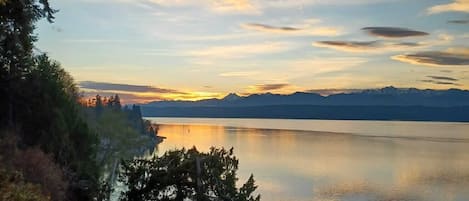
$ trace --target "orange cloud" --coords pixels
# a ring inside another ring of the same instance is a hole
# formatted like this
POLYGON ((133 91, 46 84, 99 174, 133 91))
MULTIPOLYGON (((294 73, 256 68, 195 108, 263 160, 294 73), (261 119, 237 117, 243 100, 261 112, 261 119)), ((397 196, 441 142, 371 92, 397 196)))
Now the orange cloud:
POLYGON ((442 4, 431 7, 427 9, 427 13, 429 14, 433 14, 445 12, 464 12, 469 13, 469 0, 455 0, 454 2, 446 4, 442 4))
POLYGON ((122 84, 116 83, 98 82, 90 81, 84 81, 79 82, 79 86, 84 92, 84 98, 93 98, 98 94, 104 97, 112 96, 118 93, 121 98, 121 101, 125 104, 139 103, 143 103, 152 101, 165 100, 198 100, 212 98, 218 98, 222 95, 218 93, 209 92, 191 91, 185 91, 165 88, 161 88, 149 86, 141 85, 122 84))

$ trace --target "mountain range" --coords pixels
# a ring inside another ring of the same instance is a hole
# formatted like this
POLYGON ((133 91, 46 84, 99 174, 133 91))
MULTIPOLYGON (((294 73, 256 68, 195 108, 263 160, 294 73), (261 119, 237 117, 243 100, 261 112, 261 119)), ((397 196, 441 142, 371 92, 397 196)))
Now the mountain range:
POLYGON ((255 106, 278 105, 334 105, 347 106, 351 105, 356 106, 368 106, 372 105, 377 106, 427 106, 440 107, 463 106, 469 105, 469 91, 457 89, 441 90, 433 90, 429 89, 423 90, 412 88, 396 88, 391 86, 379 89, 365 90, 359 92, 347 93, 343 93, 326 96, 321 95, 316 93, 298 92, 286 95, 269 93, 261 94, 254 94, 244 97, 231 93, 221 99, 208 99, 196 101, 157 101, 148 103, 143 106, 149 107, 236 107, 255 106))
POLYGON ((267 93, 261 94, 254 94, 247 96, 240 96, 234 93, 229 94, 221 99, 208 99, 196 101, 156 101, 142 105, 142 112, 144 116, 173 117, 225 117, 248 118, 279 118, 322 119, 356 119, 379 120, 414 120, 437 121, 469 121, 469 91, 457 89, 440 90, 408 88, 396 88, 391 86, 386 88, 365 90, 357 92, 336 94, 327 96, 323 96, 317 93, 299 92, 287 95, 267 93))

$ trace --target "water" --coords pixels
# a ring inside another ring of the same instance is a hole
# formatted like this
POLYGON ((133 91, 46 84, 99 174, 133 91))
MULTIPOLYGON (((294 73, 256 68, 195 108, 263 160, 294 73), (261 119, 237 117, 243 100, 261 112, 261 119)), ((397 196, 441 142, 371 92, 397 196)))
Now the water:
POLYGON ((262 196, 262 200, 273 201, 304 201, 309 200, 320 201, 469 201, 469 124, 465 123, 375 121, 288 120, 276 119, 220 119, 186 118, 147 118, 157 123, 161 124, 159 134, 168 138, 158 146, 159 154, 170 149, 195 146, 200 150, 205 151, 212 146, 234 147, 236 156, 240 159, 239 175, 243 183, 252 172, 259 187, 258 191, 262 196))

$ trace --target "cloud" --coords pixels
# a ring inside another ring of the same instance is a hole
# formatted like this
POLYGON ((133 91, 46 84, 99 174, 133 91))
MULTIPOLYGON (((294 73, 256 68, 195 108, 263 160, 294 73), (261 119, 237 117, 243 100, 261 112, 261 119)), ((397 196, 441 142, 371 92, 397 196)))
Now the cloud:
POLYGON ((126 40, 121 40, 103 39, 66 39, 61 41, 61 42, 68 43, 119 43, 130 42, 126 40))
POLYGON ((449 49, 445 51, 431 51, 419 52, 408 54, 404 54, 393 56, 392 59, 403 62, 417 65, 436 66, 469 66, 469 48, 452 48, 454 49, 449 49))
MULTIPOLYGON (((194 7, 201 6, 207 9, 217 13, 238 14, 260 14, 261 12, 258 6, 254 5, 251 0, 212 0, 208 1, 192 0, 142 0, 141 2, 148 4, 155 4, 160 6, 171 7, 187 7, 189 6, 194 7)), ((129 2, 133 0, 127 0, 129 2)))
POLYGON ((427 79, 425 80, 419 80, 422 82, 430 83, 440 85, 450 85, 461 86, 458 83, 445 81, 440 81, 427 79))
POLYGON ((196 100, 214 98, 219 98, 221 94, 212 92, 196 91, 186 91, 188 92, 172 89, 160 88, 148 86, 140 85, 119 84, 113 83, 101 82, 87 81, 79 82, 79 86, 84 90, 85 97, 93 97, 97 94, 104 96, 110 96, 118 93, 122 100, 125 104, 136 103, 143 103, 151 101, 164 100, 196 100))
POLYGON ((365 27, 361 29, 366 32, 370 35, 379 37, 388 38, 401 38, 405 37, 424 36, 429 35, 428 33, 405 28, 393 27, 365 27))
MULTIPOLYGON (((137 94, 127 93, 119 93, 119 95, 121 102, 125 104, 144 103, 152 101, 162 100, 166 100, 167 99, 162 96, 158 95, 145 96, 141 96, 137 94)), ((83 93, 85 99, 90 99, 94 98, 98 94, 102 97, 108 97, 113 96, 117 93, 109 92, 97 92, 87 91, 83 93)))
POLYGON ((290 86, 290 84, 282 83, 278 83, 280 84, 260 84, 249 87, 253 89, 256 91, 261 91, 259 92, 265 91, 269 91, 282 89, 286 87, 290 86))
POLYGON ((433 42, 429 42, 434 44, 433 45, 441 44, 445 44, 449 42, 452 42, 454 40, 454 36, 444 33, 438 35, 438 41, 433 42))
POLYGON ((274 8, 296 8, 300 10, 307 6, 334 5, 360 5, 365 4, 385 2, 390 0, 329 0, 327 1, 315 0, 242 0, 80 0, 86 2, 95 3, 110 2, 115 3, 115 2, 131 4, 146 8, 161 7, 197 7, 217 13, 226 14, 239 14, 258 15, 263 13, 265 9, 274 8))
POLYGON ((260 72, 256 71, 237 71, 233 72, 226 72, 219 74, 219 76, 226 77, 243 77, 254 76, 260 74, 260 72))
POLYGON ((241 25, 241 27, 248 30, 252 30, 260 32, 269 33, 283 34, 300 35, 324 36, 336 36, 341 34, 341 32, 339 28, 331 27, 318 27, 314 28, 312 27, 306 28, 284 27, 277 27, 268 25, 252 23, 247 23, 249 24, 245 24, 241 25))
POLYGON ((292 8, 303 9, 304 7, 311 6, 335 5, 345 6, 358 5, 366 5, 384 2, 388 2, 390 0, 326 0, 328 1, 322 0, 252 0, 256 2, 257 2, 259 7, 264 8, 268 7, 277 8, 292 8))
POLYGON ((388 51, 401 51, 404 47, 405 49, 414 48, 418 48, 423 46, 423 44, 410 42, 396 42, 374 41, 319 41, 311 44, 316 47, 330 48, 331 49, 348 52, 363 52, 378 53, 382 53, 388 51))
POLYGON ((138 92, 143 93, 141 92, 161 93, 182 94, 186 94, 183 92, 176 90, 172 89, 160 88, 149 86, 139 85, 121 84, 104 82, 86 81, 81 81, 80 83, 79 81, 79 86, 84 89, 98 90, 107 91, 113 91, 134 92, 138 92))
MULTIPOLYGON (((307 79, 324 74, 343 71, 367 62, 367 58, 351 57, 311 57, 313 58, 290 59, 259 62, 250 68, 254 70, 238 71, 228 71, 217 74, 222 77, 232 77, 238 79, 253 81, 257 83, 288 83, 293 80, 303 79, 307 79)), ((304 90, 304 88, 300 88, 299 90, 304 90)), ((289 90, 293 90, 290 86, 289 90)))
POLYGON ((451 20, 447 21, 448 23, 453 24, 469 24, 469 20, 451 20))
POLYGON ((241 26, 247 29, 250 29, 258 31, 269 32, 279 33, 294 32, 300 31, 303 29, 291 27, 277 27, 263 24, 253 23, 246 23, 248 24, 244 24, 241 26))
MULTIPOLYGON (((341 34, 341 29, 336 27, 316 26, 311 26, 311 21, 308 21, 300 27, 286 26, 275 26, 257 23, 246 23, 241 25, 241 28, 254 31, 265 33, 283 34, 294 35, 300 35, 323 36, 336 36, 341 34)), ((316 22, 318 21, 313 21, 316 22)))
POLYGON ((236 12, 240 13, 251 14, 259 14, 260 12, 256 6, 254 6, 250 0, 212 0, 211 7, 211 8, 217 12, 228 13, 236 12))
MULTIPOLYGON (((293 73, 292 78, 307 77, 315 76, 317 75, 330 73, 343 71, 360 65, 369 61, 365 58, 353 57, 337 57, 335 58, 316 58, 300 60, 290 62, 289 67, 291 73, 293 73)), ((285 76, 286 72, 280 72, 280 76, 281 75, 285 76)))
POLYGON ((190 56, 200 57, 221 58, 225 59, 240 58, 248 57, 256 55, 266 54, 270 54, 282 52, 292 49, 293 47, 292 43, 282 42, 272 42, 268 43, 248 44, 239 45, 223 46, 216 46, 198 50, 193 50, 185 53, 190 56))
POLYGON ((458 79, 450 77, 444 76, 426 76, 428 77, 436 80, 440 80, 453 81, 458 81, 458 79))
POLYGON ((235 33, 218 34, 210 35, 194 35, 180 34, 162 35, 159 33, 155 33, 154 36, 164 39, 169 40, 174 40, 183 42, 185 41, 194 42, 192 41, 198 42, 203 41, 201 42, 212 41, 225 41, 237 39, 242 39, 259 36, 263 36, 262 35, 261 33, 256 33, 239 32, 235 33))
POLYGON ((345 93, 346 94, 351 93, 364 91, 364 89, 309 89, 311 90, 306 90, 306 92, 313 93, 317 93, 324 96, 329 96, 329 95, 345 93))
POLYGON ((427 13, 429 14, 433 14, 445 12, 464 12, 469 13, 469 0, 454 0, 452 3, 436 5, 427 9, 427 13))
POLYGON ((458 86, 461 84, 455 83, 460 80, 455 78, 444 76, 426 76, 427 78, 431 78, 429 79, 419 80, 422 82, 435 84, 440 85, 453 85, 458 86))

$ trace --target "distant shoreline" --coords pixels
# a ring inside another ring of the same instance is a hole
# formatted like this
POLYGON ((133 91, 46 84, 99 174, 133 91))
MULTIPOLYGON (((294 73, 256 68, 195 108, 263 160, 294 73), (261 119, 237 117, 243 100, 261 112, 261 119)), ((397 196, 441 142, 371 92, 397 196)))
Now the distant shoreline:
MULTIPOLYGON (((322 120, 326 121, 330 120, 345 121, 366 121, 387 122, 416 122, 423 123, 421 122, 438 123, 469 123, 469 121, 448 121, 426 120, 410 120, 388 119, 384 120, 372 119, 328 119, 296 118, 274 118, 276 117, 268 118, 258 118, 252 117, 254 118, 236 117, 206 117, 200 116, 202 117, 194 116, 187 117, 183 116, 143 116, 144 119, 151 118, 176 118, 174 119, 183 118, 196 119, 200 118, 209 119, 247 119, 260 120, 265 119, 270 120, 268 119, 277 120, 322 120)), ((184 122, 180 125, 185 124, 184 122)), ((160 125, 162 124, 157 124, 160 125)))
POLYGON ((142 106, 142 114, 146 117, 168 117, 191 118, 249 118, 272 119, 300 119, 323 120, 361 120, 384 121, 415 121, 422 122, 426 121, 433 122, 469 122, 469 106, 441 107, 415 106, 329 106, 307 105, 273 105, 269 106, 231 107, 158 107, 142 106))

